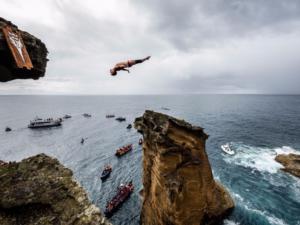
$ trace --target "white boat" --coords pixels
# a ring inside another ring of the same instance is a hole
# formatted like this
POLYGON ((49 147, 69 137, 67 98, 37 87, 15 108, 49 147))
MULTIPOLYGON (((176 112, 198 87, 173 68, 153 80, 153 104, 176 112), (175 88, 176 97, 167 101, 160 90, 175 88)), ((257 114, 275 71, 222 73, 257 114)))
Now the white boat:
POLYGON ((72 116, 67 114, 62 118, 67 119, 72 118, 72 116))
POLYGON ((43 119, 37 117, 37 118, 33 119, 35 120, 30 121, 30 125, 29 123, 28 128, 33 128, 31 129, 38 128, 43 128, 52 127, 61 126, 62 119, 56 119, 54 120, 53 118, 43 119))
POLYGON ((81 115, 85 116, 83 117, 90 118, 91 116, 91 114, 85 113, 81 115))
POLYGON ((223 145, 221 145, 221 149, 226 153, 230 155, 234 155, 236 153, 229 147, 231 146, 227 143, 223 145))

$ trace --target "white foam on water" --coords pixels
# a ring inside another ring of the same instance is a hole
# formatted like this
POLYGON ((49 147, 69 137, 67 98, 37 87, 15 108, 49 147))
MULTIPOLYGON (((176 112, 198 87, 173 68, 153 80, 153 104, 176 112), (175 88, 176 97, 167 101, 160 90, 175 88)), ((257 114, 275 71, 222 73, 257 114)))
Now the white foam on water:
MULTIPOLYGON (((236 153, 236 154, 232 156, 224 155, 224 159, 226 163, 239 165, 248 168, 250 168, 252 173, 256 171, 264 172, 264 177, 272 183, 276 184, 276 186, 280 186, 285 187, 287 184, 287 182, 292 186, 294 198, 298 201, 300 194, 300 180, 288 174, 279 173, 275 175, 273 174, 277 173, 280 168, 283 168, 283 166, 275 161, 276 154, 290 154, 288 153, 300 154, 300 152, 291 147, 287 146, 280 147, 274 148, 270 148, 256 147, 247 145, 240 143, 231 143, 232 147, 236 153), (281 179, 281 176, 289 176, 289 179, 281 179)), ((262 211, 252 206, 251 202, 231 190, 230 192, 236 203, 247 210, 257 215, 265 218, 270 224, 275 225, 284 225, 288 224, 285 221, 266 211, 262 211)), ((234 225, 236 223, 230 223, 231 221, 225 223, 225 225, 234 225)))
POLYGON ((288 154, 292 153, 296 154, 300 154, 300 152, 296 150, 289 146, 284 146, 280 148, 274 148, 275 152, 278 154, 288 154))
POLYGON ((240 223, 230 220, 226 219, 224 221, 224 225, 240 225, 240 223))
POLYGON ((232 194, 235 201, 244 202, 244 198, 238 194, 233 192, 234 191, 229 192, 232 194))
MULTIPOLYGON (((300 203, 300 179, 297 177, 293 177, 295 176, 290 175, 292 180, 291 184, 291 188, 293 191, 292 193, 294 197, 294 201, 295 200, 300 203)), ((299 220, 299 225, 300 225, 300 221, 299 220)))
POLYGON ((282 220, 278 218, 270 216, 267 216, 268 221, 272 224, 275 225, 286 225, 286 223, 282 220))
MULTIPOLYGON (((251 204, 247 199, 246 201, 243 197, 236 193, 232 191, 231 190, 231 194, 235 201, 239 203, 237 204, 244 208, 248 211, 252 211, 251 212, 259 215, 265 217, 270 224, 275 225, 287 225, 283 220, 278 218, 273 215, 272 215, 265 211, 261 211, 257 209, 255 209, 249 206, 251 204)), ((235 224, 239 225, 240 223, 234 221, 228 220, 224 220, 224 225, 235 225, 235 224)))
POLYGON ((284 146, 280 148, 268 148, 249 146, 244 144, 238 143, 231 143, 231 145, 236 154, 232 156, 227 156, 223 159, 230 164, 234 164, 260 171, 262 172, 275 173, 281 168, 284 168, 281 164, 275 161, 276 154, 287 154, 291 153, 300 154, 300 152, 288 146, 284 146))
POLYGON ((247 206, 247 205, 243 206, 249 211, 251 211, 255 213, 256 214, 263 216, 267 219, 270 224, 275 225, 287 225, 283 220, 278 218, 273 215, 271 215, 264 211, 256 210, 258 209, 253 209, 247 206))

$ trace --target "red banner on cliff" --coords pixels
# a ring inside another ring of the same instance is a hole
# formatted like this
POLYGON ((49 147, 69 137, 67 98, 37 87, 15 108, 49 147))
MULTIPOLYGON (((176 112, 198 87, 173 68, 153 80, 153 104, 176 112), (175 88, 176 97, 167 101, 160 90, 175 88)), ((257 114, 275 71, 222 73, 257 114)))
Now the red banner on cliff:
POLYGON ((7 26, 2 29, 2 30, 10 50, 16 63, 17 67, 22 68, 32 69, 33 67, 30 57, 27 51, 21 36, 19 32, 17 31, 13 31, 10 26, 7 26))

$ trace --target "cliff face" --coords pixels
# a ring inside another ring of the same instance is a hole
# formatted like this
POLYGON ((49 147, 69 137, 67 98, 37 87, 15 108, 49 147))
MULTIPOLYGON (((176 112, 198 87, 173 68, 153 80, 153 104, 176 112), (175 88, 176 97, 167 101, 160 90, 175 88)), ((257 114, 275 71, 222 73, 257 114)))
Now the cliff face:
POLYGON ((29 79, 27 78, 37 79, 44 76, 48 59, 47 58, 48 51, 44 43, 32 35, 26 32, 18 30, 18 27, 10 22, 0 17, 0 82, 4 82, 16 79, 29 79), (7 43, 5 39, 4 33, 2 32, 2 28, 6 27, 7 25, 11 27, 13 31, 19 31, 31 60, 33 67, 32 69, 18 68, 15 62, 11 52, 7 43))
POLYGON ((82 187, 72 179, 72 171, 62 166, 57 160, 43 154, 25 159, 18 163, 14 162, 10 163, 3 163, 0 167, 0 225, 15 225, 19 224, 26 225, 63 224, 86 225, 98 224, 109 225, 102 216, 98 208, 90 203, 86 194, 82 187))
POLYGON ((300 178, 300 155, 292 154, 284 155, 286 154, 280 154, 275 157, 275 160, 283 165, 284 167, 282 170, 300 178))
POLYGON ((208 137, 204 132, 202 128, 193 126, 186 122, 169 116, 151 111, 146 111, 143 116, 135 120, 135 128, 142 134, 144 139, 143 148, 143 203, 141 217, 141 223, 145 225, 204 225, 216 224, 222 220, 233 209, 234 205, 233 201, 229 194, 222 185, 216 182, 213 178, 211 167, 205 149, 205 142, 208 137))

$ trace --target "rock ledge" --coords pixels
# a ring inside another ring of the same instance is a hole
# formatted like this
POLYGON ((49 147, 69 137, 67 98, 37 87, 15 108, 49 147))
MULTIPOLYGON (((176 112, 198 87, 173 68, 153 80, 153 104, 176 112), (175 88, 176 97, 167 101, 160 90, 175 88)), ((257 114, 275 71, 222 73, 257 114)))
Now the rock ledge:
POLYGON ((39 39, 28 33, 24 31, 19 30, 17 26, 10 22, 0 17, 0 82, 4 82, 16 79, 38 79, 46 74, 45 73, 48 59, 47 58, 48 51, 44 43, 39 39), (33 65, 33 69, 18 68, 15 62, 2 32, 2 27, 10 26, 13 31, 19 31, 23 40, 33 65))
POLYGON ((44 154, 40 154, 23 160, 20 162, 3 163, 0 167, 0 225, 13 225, 17 224, 28 225, 37 225, 48 224, 55 225, 59 224, 90 225, 98 224, 109 225, 101 214, 99 209, 90 202, 85 191, 72 177, 72 171, 61 165, 58 160, 50 157, 44 154))

